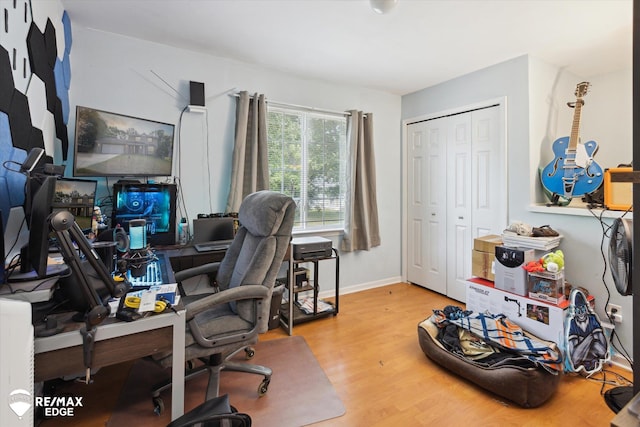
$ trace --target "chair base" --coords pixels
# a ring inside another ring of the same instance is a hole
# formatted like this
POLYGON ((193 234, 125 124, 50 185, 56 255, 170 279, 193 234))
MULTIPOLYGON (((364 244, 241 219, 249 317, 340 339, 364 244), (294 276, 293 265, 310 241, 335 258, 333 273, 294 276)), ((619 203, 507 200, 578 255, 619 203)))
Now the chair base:
POLYGON ((216 427, 224 425, 235 427, 250 427, 252 423, 249 415, 243 413, 239 413, 234 407, 229 404, 228 394, 223 396, 220 396, 207 401, 170 423, 167 427, 189 427, 202 424, 207 427, 216 427))
MULTIPOLYGON (((263 380, 258 387, 257 391, 259 398, 267 393, 272 374, 272 369, 259 365, 222 360, 222 355, 217 354, 212 356, 208 359, 204 359, 205 364, 189 370, 185 374, 185 381, 192 379, 204 373, 209 372, 209 377, 205 401, 213 399, 219 396, 220 374, 222 370, 237 372, 249 373, 263 376, 263 380)), ((164 391, 170 389, 172 385, 171 380, 168 379, 153 386, 151 395, 154 407, 154 411, 158 416, 164 411, 164 405, 160 395, 164 391)), ((245 349, 249 357, 250 348, 245 349)), ((228 357, 234 356, 232 354, 228 357)))

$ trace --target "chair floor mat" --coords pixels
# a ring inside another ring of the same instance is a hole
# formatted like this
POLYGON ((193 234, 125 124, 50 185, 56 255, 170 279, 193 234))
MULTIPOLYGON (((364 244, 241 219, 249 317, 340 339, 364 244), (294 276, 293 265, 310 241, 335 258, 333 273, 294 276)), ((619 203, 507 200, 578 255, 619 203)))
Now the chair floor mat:
MULTIPOLYGON (((345 413, 344 405, 302 336, 294 336, 285 338, 259 342, 255 347, 256 355, 250 362, 271 367, 273 374, 268 392, 262 397, 258 397, 258 387, 262 380, 260 376, 234 372, 221 372, 220 394, 229 393, 230 403, 240 411, 250 415, 254 425, 263 427, 288 425, 304 426, 340 416, 345 413)), ((151 361, 141 360, 134 364, 121 392, 118 403, 107 425, 109 427, 118 427, 124 425, 149 426, 167 425, 170 421, 171 409, 171 391, 167 391, 162 394, 166 410, 160 417, 154 414, 150 391, 152 386, 168 376, 169 370, 163 370, 151 361)), ((203 402, 209 375, 201 375, 187 382, 185 386, 185 412, 203 402)), ((243 360, 244 353, 240 352, 237 356, 238 360, 243 360)))

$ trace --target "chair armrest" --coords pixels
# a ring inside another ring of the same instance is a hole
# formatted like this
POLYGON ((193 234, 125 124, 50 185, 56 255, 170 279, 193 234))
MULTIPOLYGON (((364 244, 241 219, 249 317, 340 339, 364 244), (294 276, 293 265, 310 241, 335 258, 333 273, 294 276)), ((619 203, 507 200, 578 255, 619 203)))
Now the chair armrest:
POLYGON ((186 313, 186 321, 190 321, 198 314, 205 311, 213 306, 240 300, 249 299, 266 299, 269 293, 269 289, 262 285, 244 285, 238 287, 227 289, 216 293, 210 294, 205 297, 196 300, 185 305, 186 313))
POLYGON ((214 262, 212 263, 204 264, 200 266, 190 268, 179 271, 174 273, 174 275, 176 282, 181 282, 189 278, 197 276, 202 275, 217 273, 221 262, 214 262))

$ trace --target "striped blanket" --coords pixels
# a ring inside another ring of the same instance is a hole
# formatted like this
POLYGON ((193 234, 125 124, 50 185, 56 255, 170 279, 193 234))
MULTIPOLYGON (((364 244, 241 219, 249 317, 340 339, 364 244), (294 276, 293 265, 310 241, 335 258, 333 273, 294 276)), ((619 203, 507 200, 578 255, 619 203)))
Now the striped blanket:
POLYGON ((459 310, 453 316, 448 306, 446 315, 444 310, 433 310, 434 313, 430 320, 441 328, 446 323, 452 324, 469 331, 489 343, 501 349, 515 353, 527 358, 537 365, 555 375, 562 370, 562 355, 557 349, 524 334, 521 328, 512 322, 503 314, 476 313, 459 310))

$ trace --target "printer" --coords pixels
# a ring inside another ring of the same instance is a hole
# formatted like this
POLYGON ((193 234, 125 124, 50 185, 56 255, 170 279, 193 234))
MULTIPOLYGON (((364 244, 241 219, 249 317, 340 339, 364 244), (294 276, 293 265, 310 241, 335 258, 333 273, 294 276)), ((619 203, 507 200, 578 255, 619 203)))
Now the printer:
POLYGON ((332 251, 332 241, 329 239, 317 236, 306 237, 294 238, 291 242, 293 249, 293 259, 298 260, 308 260, 331 257, 332 251))

